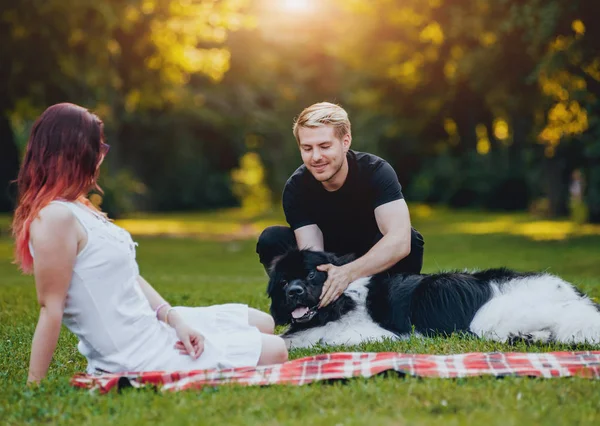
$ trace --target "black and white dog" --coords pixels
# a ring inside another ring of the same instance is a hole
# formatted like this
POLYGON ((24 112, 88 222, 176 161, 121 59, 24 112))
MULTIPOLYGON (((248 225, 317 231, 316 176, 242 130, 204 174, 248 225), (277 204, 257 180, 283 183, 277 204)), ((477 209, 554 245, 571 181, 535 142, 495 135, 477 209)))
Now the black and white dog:
POLYGON ((385 273, 353 281, 338 300, 321 309, 317 308, 327 273, 316 270, 317 265, 331 263, 338 266, 351 261, 346 257, 338 258, 328 253, 303 250, 292 250, 273 261, 267 293, 271 299, 271 313, 278 325, 292 324, 282 336, 290 348, 310 347, 316 344, 333 345, 354 345, 366 341, 407 338, 412 332, 422 336, 448 335, 454 332, 462 332, 497 341, 510 342, 517 340, 566 343, 571 344, 583 343, 600 344, 600 307, 566 281, 547 273, 520 273, 506 269, 491 269, 473 273, 405 274, 392 275, 385 273))

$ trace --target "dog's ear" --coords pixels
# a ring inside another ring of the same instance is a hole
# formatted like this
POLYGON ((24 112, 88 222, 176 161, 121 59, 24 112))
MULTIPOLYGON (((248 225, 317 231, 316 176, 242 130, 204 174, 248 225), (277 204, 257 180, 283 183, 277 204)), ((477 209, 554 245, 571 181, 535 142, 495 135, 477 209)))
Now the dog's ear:
MULTIPOLYGON (((284 306, 283 299, 285 296, 282 288, 278 287, 281 276, 277 271, 272 269, 272 272, 269 276, 269 281, 267 289, 267 295, 271 300, 270 311, 276 325, 285 325, 290 322, 289 313, 286 313, 284 306)), ((276 264, 277 260, 274 260, 272 264, 276 264)))
POLYGON ((282 290, 276 288, 280 277, 274 275, 270 277, 267 293, 268 297, 271 299, 270 310, 271 315, 274 320, 276 325, 284 325, 288 324, 290 320, 289 315, 285 310, 283 300, 284 294, 282 290))
POLYGON ((274 275, 276 264, 286 255, 280 255, 274 257, 266 271, 269 277, 271 277, 274 275))
POLYGON ((338 257, 333 255, 333 259, 329 262, 336 266, 341 266, 349 263, 355 260, 356 256, 353 254, 348 254, 338 257))

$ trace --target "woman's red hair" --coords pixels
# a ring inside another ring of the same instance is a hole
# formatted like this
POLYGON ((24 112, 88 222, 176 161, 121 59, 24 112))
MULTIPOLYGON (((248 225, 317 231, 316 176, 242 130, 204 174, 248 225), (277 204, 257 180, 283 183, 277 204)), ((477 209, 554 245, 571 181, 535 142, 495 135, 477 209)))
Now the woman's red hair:
POLYGON ((40 210, 57 198, 69 201, 79 200, 93 208, 86 196, 92 188, 101 189, 97 186, 98 168, 101 156, 101 148, 104 138, 102 121, 83 107, 68 103, 60 103, 47 108, 33 125, 22 165, 17 179, 18 193, 18 201, 13 220, 12 229, 16 244, 15 251, 15 262, 25 274, 33 272, 33 260, 28 245, 30 237, 30 224, 37 218, 40 210))

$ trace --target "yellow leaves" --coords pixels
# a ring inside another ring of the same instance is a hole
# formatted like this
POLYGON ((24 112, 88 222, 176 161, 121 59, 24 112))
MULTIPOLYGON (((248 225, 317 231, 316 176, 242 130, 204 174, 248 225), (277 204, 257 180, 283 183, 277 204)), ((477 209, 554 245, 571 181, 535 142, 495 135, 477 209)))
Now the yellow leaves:
POLYGON ((583 67, 583 71, 587 74, 593 78, 598 81, 600 81, 600 58, 595 58, 591 63, 583 67))
POLYGON ((130 113, 136 110, 140 102, 141 96, 141 92, 138 90, 132 90, 126 95, 125 100, 125 109, 130 113))
POLYGON ((236 183, 245 185, 250 187, 259 185, 263 182, 265 175, 265 170, 259 155, 254 152, 248 152, 240 159, 240 168, 232 170, 232 178, 236 183))
POLYGON ((445 130, 449 137, 447 142, 452 146, 456 146, 460 143, 460 139, 456 122, 450 118, 445 118, 443 122, 443 126, 445 130))
POLYGON ((13 25, 12 28, 12 37, 16 40, 23 38, 28 34, 27 28, 25 26, 19 25, 13 25))
POLYGON ((496 43, 497 41, 497 36, 493 33, 488 31, 481 34, 479 39, 481 44, 486 47, 488 47, 496 43))
POLYGON ((81 29, 77 28, 72 31, 69 37, 69 38, 68 42, 70 46, 74 46, 80 43, 84 38, 84 33, 81 29))
POLYGON ((554 98, 555 99, 561 101, 566 101, 571 97, 571 93, 575 91, 582 91, 586 89, 586 85, 585 81, 582 77, 576 76, 565 71, 556 73, 550 77, 545 74, 540 75, 539 81, 543 93, 554 98))
POLYGON ((586 29, 584 23, 580 20, 578 19, 573 21, 571 27, 575 33, 579 36, 583 36, 585 33, 586 29))
POLYGON ((231 171, 231 177, 233 181, 233 193, 240 199, 243 212, 250 214, 259 214, 268 210, 271 206, 272 197, 271 192, 265 182, 265 169, 259 155, 254 152, 248 152, 240 159, 240 167, 231 171))
MULTIPOLYGON (((214 0, 194 1, 188 0, 172 1, 162 5, 156 0, 142 0, 136 7, 128 6, 123 9, 122 25, 126 31, 132 31, 135 23, 145 19, 151 28, 143 37, 135 38, 132 49, 138 52, 154 52, 145 58, 145 66, 159 74, 164 86, 160 94, 152 94, 158 98, 162 98, 166 101, 180 99, 180 87, 188 82, 192 74, 201 73, 216 82, 221 80, 229 67, 230 53, 225 47, 202 48, 198 46, 209 44, 219 45, 226 41, 228 28, 238 29, 247 25, 248 21, 240 11, 241 6, 247 4, 247 0, 214 0)), ((129 109, 138 108, 140 104, 147 105, 153 104, 150 96, 145 93, 145 88, 140 95, 134 92, 128 94, 125 106, 129 109)), ((114 55, 120 54, 121 48, 113 39, 107 43, 107 51, 114 55)))
POLYGON ((453 80, 456 75, 457 69, 457 65, 456 61, 452 60, 447 62, 446 62, 443 69, 446 79, 450 81, 453 80))
POLYGON ((496 118, 493 123, 493 130, 495 138, 499 140, 504 141, 509 138, 509 126, 507 121, 501 118, 496 118))
POLYGON ((555 148, 560 142, 561 138, 580 134, 587 130, 589 125, 588 122, 587 112, 577 101, 573 100, 574 93, 578 91, 584 91, 586 88, 586 83, 583 78, 572 74, 566 71, 560 71, 550 76, 542 74, 539 80, 543 93, 555 99, 557 102, 549 111, 547 115, 546 124, 538 136, 538 140, 542 143, 547 144, 545 154, 548 157, 552 157, 555 152, 555 148))
POLYGON ((155 11, 156 5, 156 0, 143 0, 141 7, 141 10, 143 14, 150 14, 155 11))
POLYGON ((555 40, 550 43, 549 47, 550 51, 562 51, 566 50, 569 46, 571 44, 572 40, 563 36, 558 36, 555 40))
POLYGON ((465 52, 464 48, 458 45, 452 46, 450 53, 452 58, 458 60, 462 58, 464 56, 465 52))
POLYGON ((409 7, 401 7, 403 8, 389 10, 388 17, 390 23, 395 26, 405 26, 407 25, 415 27, 421 26, 427 18, 426 16, 417 12, 413 9, 409 7))
POLYGON ((196 24, 187 20, 175 19, 168 22, 154 22, 151 38, 159 51, 145 62, 149 69, 160 70, 165 81, 180 85, 187 82, 191 73, 203 73, 214 81, 220 81, 224 74, 229 69, 230 52, 224 48, 218 48, 204 49, 196 47, 201 41, 209 40, 219 42, 225 39, 226 33, 223 28, 218 28, 211 32, 211 36, 202 35, 196 31, 196 24))
POLYGON ((395 42, 388 42, 382 44, 382 59, 386 62, 390 63, 397 62, 407 51, 407 47, 401 43, 395 42))
POLYGON ((219 81, 227 70, 229 66, 230 54, 229 50, 216 48, 210 49, 199 49, 188 46, 182 51, 183 57, 180 61, 184 72, 192 74, 191 73, 201 72, 205 74, 214 81, 219 81))
POLYGON ((548 144, 551 148, 546 152, 547 156, 552 156, 554 152, 554 147, 559 144, 560 140, 564 137, 580 134, 587 130, 589 125, 588 122, 587 112, 578 102, 574 101, 567 102, 561 101, 552 107, 548 113, 546 126, 541 132, 538 137, 540 142, 548 144))
POLYGON ((388 72, 388 77, 389 77, 405 87, 412 88, 416 87, 421 82, 421 76, 419 70, 424 61, 423 55, 417 54, 415 57, 400 64, 395 64, 389 67, 388 72))
POLYGON ((479 155, 485 155, 489 153, 491 145, 488 135, 487 128, 484 124, 478 124, 476 127, 477 142, 476 149, 479 155))
POLYGON ((353 91, 349 95, 349 99, 351 104, 358 107, 365 108, 369 108, 374 109, 381 105, 382 100, 382 93, 379 91, 372 88, 360 87, 353 91))
POLYGON ((121 48, 119 44, 116 40, 112 39, 110 39, 107 43, 106 47, 109 52, 114 56, 115 56, 121 53, 121 48))
POLYGON ((445 118, 443 124, 445 130, 449 136, 453 136, 457 134, 458 132, 457 125, 455 121, 450 118, 445 118))
POLYGON ((443 31, 441 27, 438 23, 434 21, 426 26, 421 32, 419 36, 420 41, 425 42, 429 42, 435 45, 441 45, 444 41, 444 35, 443 31))
POLYGON ((140 17, 140 12, 138 8, 131 5, 125 8, 125 11, 124 16, 127 22, 134 23, 138 21, 140 17))
POLYGON ((293 101, 297 99, 297 95, 296 90, 292 87, 288 85, 283 84, 279 84, 279 93, 281 97, 287 101, 293 101))
POLYGON ((347 11, 351 11, 358 15, 373 15, 375 9, 373 5, 363 0, 345 0, 338 5, 343 10, 347 11))

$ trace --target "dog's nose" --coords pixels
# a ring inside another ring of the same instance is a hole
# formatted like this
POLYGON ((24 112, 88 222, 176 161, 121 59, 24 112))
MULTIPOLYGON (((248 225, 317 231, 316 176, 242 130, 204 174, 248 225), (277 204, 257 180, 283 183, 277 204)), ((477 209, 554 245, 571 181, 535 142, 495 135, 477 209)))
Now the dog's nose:
POLYGON ((299 284, 296 282, 291 282, 286 291, 289 297, 294 296, 299 296, 303 295, 305 291, 303 287, 299 284))

